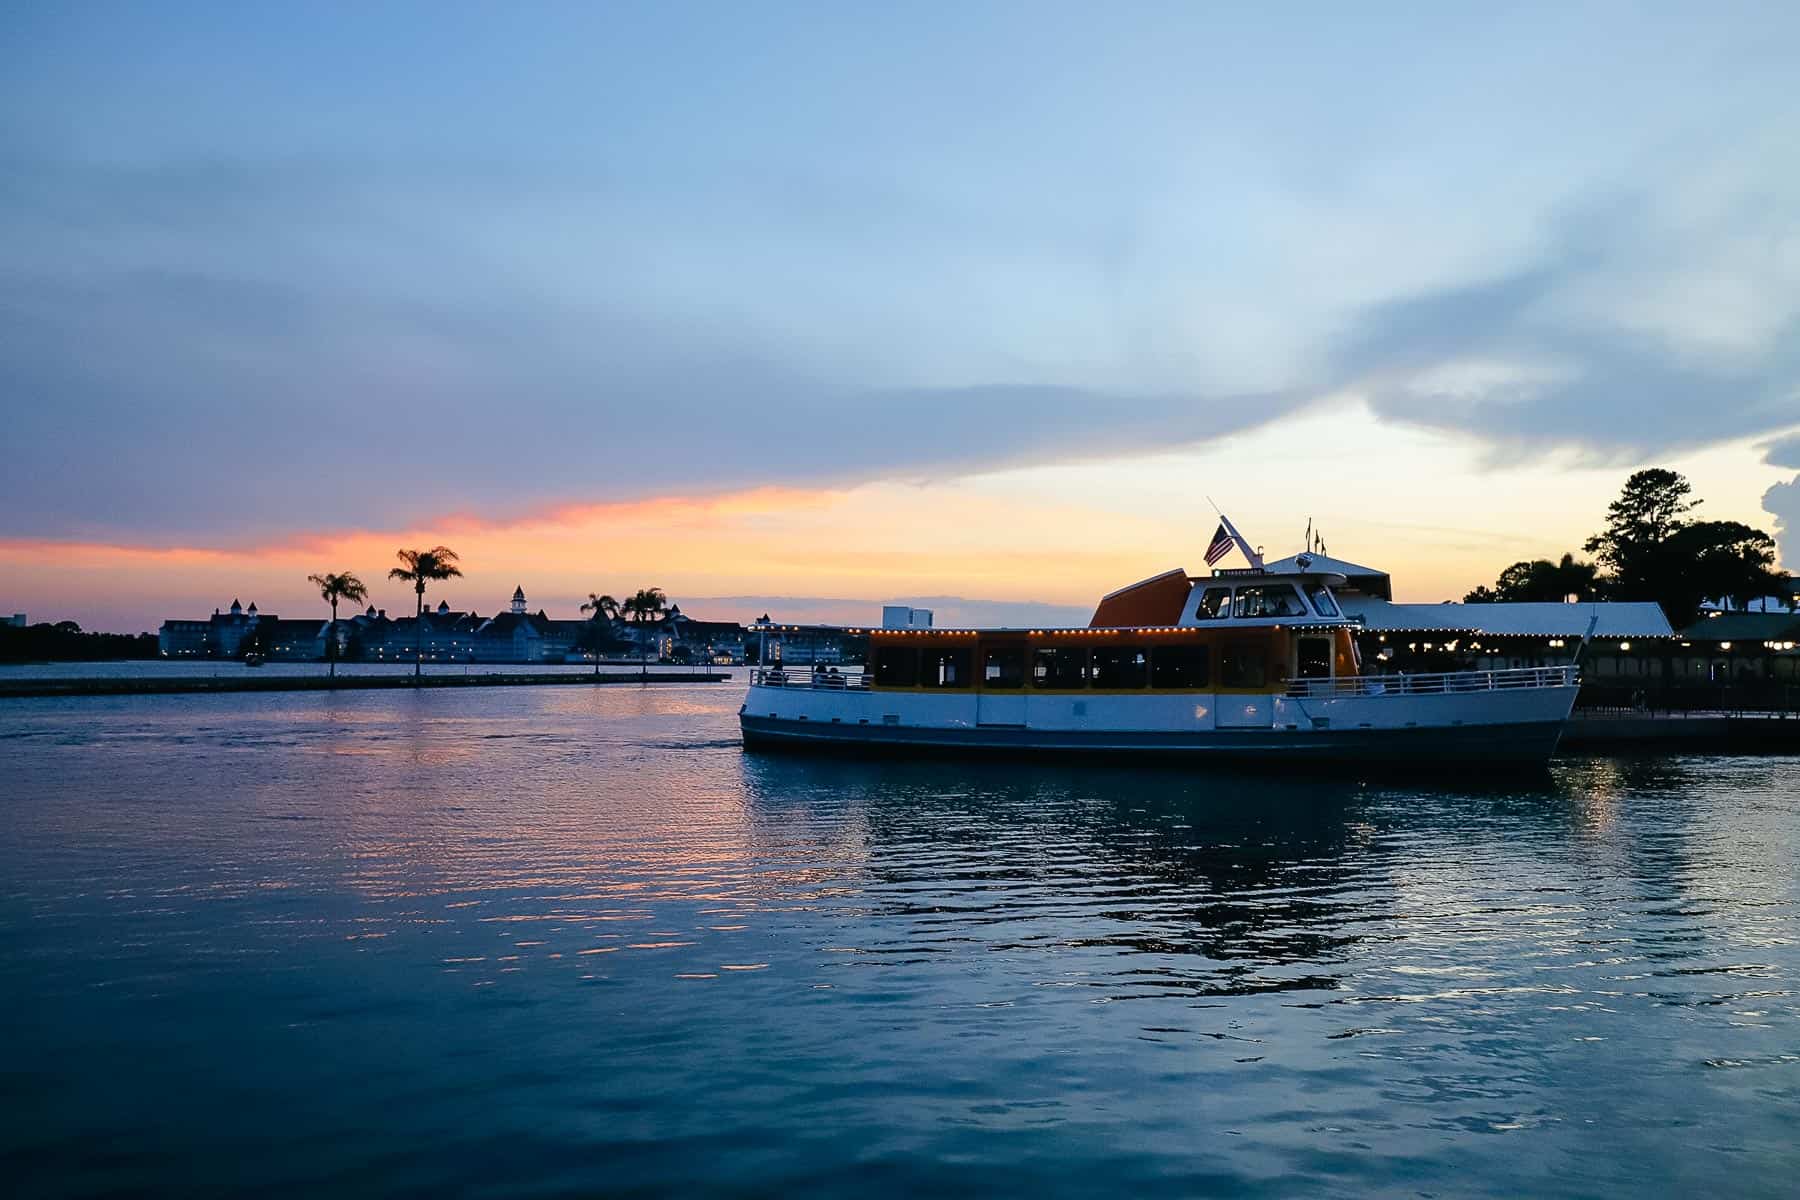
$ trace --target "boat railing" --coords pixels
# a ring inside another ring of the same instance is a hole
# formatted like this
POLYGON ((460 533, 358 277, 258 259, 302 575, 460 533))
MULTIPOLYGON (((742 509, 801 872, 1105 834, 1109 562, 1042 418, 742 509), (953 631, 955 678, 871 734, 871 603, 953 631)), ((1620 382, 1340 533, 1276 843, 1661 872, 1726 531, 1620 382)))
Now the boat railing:
POLYGON ((866 690, 870 685, 869 676, 859 671, 845 673, 811 669, 807 667, 770 667, 753 669, 751 673, 751 685, 766 687, 843 691, 852 690, 866 690))
POLYGON ((1289 698, 1312 698, 1434 695, 1549 688, 1576 685, 1579 681, 1578 668, 1572 665, 1450 672, 1294 679, 1289 682, 1287 694, 1289 698))

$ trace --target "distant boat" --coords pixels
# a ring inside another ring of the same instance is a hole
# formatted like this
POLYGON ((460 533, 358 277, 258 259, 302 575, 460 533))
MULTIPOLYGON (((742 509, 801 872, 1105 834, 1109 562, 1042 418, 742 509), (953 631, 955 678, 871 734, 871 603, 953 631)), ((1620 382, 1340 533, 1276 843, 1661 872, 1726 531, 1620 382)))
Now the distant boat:
POLYGON ((243 665, 253 668, 262 667, 265 663, 265 658, 261 653, 251 652, 245 655, 243 661, 243 665))
MULTIPOLYGON (((1358 760, 1390 763, 1543 764, 1556 748, 1580 685, 1576 666, 1400 675, 1365 675, 1354 631, 1332 595, 1345 576, 1312 570, 1304 554, 1298 571, 1217 570, 1198 578, 1176 569, 1104 597, 1089 627, 1020 629, 844 628, 832 632, 867 635, 869 656, 860 671, 783 666, 766 646, 739 715, 746 747, 1102 753, 1295 762, 1358 760)), ((764 638, 802 628, 769 625, 764 638)))

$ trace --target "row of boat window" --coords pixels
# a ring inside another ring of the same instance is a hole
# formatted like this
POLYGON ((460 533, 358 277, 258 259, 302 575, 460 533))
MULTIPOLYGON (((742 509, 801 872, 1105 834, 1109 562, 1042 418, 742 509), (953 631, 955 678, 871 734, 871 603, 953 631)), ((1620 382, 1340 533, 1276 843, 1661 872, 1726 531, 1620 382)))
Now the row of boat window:
MULTIPOLYGON (((1204 588, 1193 615, 1196 620, 1218 620, 1228 618, 1294 618, 1308 616, 1307 607, 1293 586, 1287 584, 1238 586, 1235 590, 1228 586, 1212 586, 1204 588)), ((1336 618, 1341 614, 1330 593, 1323 585, 1307 584, 1304 591, 1314 613, 1321 617, 1336 618)))
MULTIPOLYGON (((872 665, 875 686, 962 689, 973 685, 978 664, 982 689, 1099 690, 1195 690, 1212 686, 1212 663, 1208 646, 1184 645, 1143 646, 1126 644, 1087 648, 1049 647, 989 647, 980 649, 895 646, 876 646, 872 665)), ((1259 688, 1266 685, 1268 674, 1266 647, 1254 644, 1220 646, 1218 658, 1218 686, 1230 688, 1259 688)))

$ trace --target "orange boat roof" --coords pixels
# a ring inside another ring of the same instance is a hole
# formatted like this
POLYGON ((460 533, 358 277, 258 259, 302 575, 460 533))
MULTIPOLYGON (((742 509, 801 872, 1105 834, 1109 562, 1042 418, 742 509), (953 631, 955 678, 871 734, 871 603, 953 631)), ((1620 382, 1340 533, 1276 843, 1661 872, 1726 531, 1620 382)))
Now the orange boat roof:
POLYGON ((1172 626, 1178 624, 1191 588, 1191 582, 1185 570, 1177 568, 1122 588, 1104 596, 1090 621, 1090 627, 1172 626))

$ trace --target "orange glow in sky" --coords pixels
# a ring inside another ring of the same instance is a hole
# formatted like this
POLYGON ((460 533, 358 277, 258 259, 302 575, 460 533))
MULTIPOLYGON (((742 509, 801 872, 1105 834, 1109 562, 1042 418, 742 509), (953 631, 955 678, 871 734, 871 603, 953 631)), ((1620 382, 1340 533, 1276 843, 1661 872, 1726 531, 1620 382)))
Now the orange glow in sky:
MULTIPOLYGON (((414 529, 321 530, 274 544, 152 547, 33 541, 0 542, 0 570, 13 584, 10 602, 40 620, 70 617, 91 628, 152 629, 166 616, 202 616, 236 598, 288 617, 322 611, 307 573, 353 570, 370 586, 373 603, 395 614, 412 609, 412 593, 386 578, 396 547, 447 544, 460 553, 466 577, 431 587, 428 599, 484 614, 501 610, 516 584, 553 616, 572 616, 589 591, 619 594, 659 585, 696 617, 748 620, 759 614, 693 603, 696 596, 838 597, 860 601, 938 595, 1089 606, 1107 590, 1171 567, 1196 569, 1216 519, 1205 496, 1223 503, 1247 536, 1274 556, 1296 551, 1309 516, 1323 532, 1331 554, 1391 572, 1398 600, 1451 600, 1519 558, 1578 551, 1633 464, 1585 464, 1537 454, 1515 464, 1493 464, 1478 444, 1456 436, 1377 424, 1353 403, 1197 448, 1129 459, 1057 464, 915 483, 888 480, 838 488, 775 488, 614 504, 565 504, 504 521, 458 513, 414 529)), ((1783 472, 1757 467, 1749 446, 1726 446, 1668 463, 1688 473, 1709 514, 1769 526, 1756 497, 1783 472)), ((874 613, 855 605, 835 619, 868 620, 874 613)))

